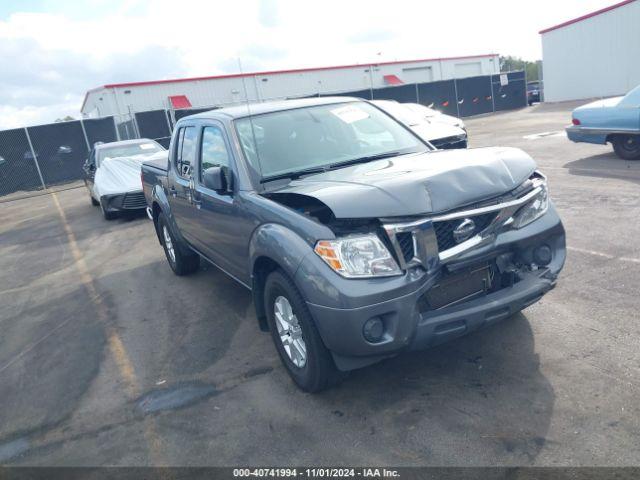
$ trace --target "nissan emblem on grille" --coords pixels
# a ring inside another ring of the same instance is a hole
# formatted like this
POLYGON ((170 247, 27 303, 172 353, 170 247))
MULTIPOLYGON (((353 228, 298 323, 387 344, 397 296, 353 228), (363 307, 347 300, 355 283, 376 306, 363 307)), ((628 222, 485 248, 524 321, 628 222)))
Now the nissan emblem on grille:
POLYGON ((457 243, 461 243, 470 238, 474 234, 476 227, 475 222, 469 218, 465 218, 453 231, 453 237, 457 243))

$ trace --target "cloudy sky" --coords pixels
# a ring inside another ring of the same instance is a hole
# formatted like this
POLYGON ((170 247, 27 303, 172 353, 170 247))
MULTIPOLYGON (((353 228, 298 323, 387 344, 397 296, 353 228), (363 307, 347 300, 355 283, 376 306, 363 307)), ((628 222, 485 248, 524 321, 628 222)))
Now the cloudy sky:
POLYGON ((77 1, 41 0, 0 0, 0 129, 49 122, 66 115, 78 117, 85 90, 108 83, 161 79, 237 72, 240 57, 245 72, 266 69, 293 68, 403 59, 495 53, 519 56, 531 60, 542 58, 538 30, 612 4, 614 0, 475 0, 418 1, 298 0, 237 0, 233 1, 195 0, 93 0, 77 1))

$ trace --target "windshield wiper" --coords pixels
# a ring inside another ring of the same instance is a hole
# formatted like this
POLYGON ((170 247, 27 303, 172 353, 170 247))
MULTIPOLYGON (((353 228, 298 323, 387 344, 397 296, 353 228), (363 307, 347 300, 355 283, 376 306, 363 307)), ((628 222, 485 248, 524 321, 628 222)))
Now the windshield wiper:
POLYGON ((412 151, 408 152, 395 151, 389 152, 361 157, 341 162, 333 163, 328 166, 329 169, 340 168, 346 166, 362 163, 366 163, 371 161, 393 157, 404 155, 412 153, 417 153, 412 151))
POLYGON ((313 167, 305 169, 273 175, 272 176, 264 177, 260 180, 260 183, 265 183, 276 180, 283 179, 296 179, 306 175, 317 173, 323 173, 327 171, 328 167, 324 166, 322 167, 313 167))
POLYGON ((365 163, 370 161, 416 153, 415 151, 404 152, 400 151, 393 151, 358 158, 335 163, 319 167, 313 167, 275 175, 264 177, 260 180, 260 183, 266 183, 272 181, 283 179, 297 179, 303 176, 318 173, 324 173, 330 170, 360 163, 365 163))

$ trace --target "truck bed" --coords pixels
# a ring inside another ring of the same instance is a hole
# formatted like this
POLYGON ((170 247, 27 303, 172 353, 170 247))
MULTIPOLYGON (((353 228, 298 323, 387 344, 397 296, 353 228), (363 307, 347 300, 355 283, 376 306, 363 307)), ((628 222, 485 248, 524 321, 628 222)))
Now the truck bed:
POLYGON ((151 160, 143 162, 143 165, 157 169, 165 173, 168 171, 168 160, 165 158, 159 158, 157 159, 151 160))
POLYGON ((142 164, 141 170, 142 184, 145 197, 148 206, 151 207, 152 201, 152 194, 153 188, 157 185, 161 187, 164 190, 166 186, 168 167, 168 159, 156 159, 147 161, 142 164))

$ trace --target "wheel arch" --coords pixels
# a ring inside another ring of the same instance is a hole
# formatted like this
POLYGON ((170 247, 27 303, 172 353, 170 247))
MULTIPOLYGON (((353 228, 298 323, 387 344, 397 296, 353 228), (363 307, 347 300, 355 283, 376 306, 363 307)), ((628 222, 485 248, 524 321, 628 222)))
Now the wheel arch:
POLYGON ((611 133, 607 134, 605 139, 606 143, 613 143, 614 140, 619 137, 625 137, 632 136, 640 138, 640 132, 637 133, 633 132, 625 133, 621 132, 617 132, 615 133, 611 133))
POLYGON ((266 307, 264 303, 264 295, 266 280, 271 272, 282 269, 280 265, 274 260, 267 256, 260 256, 255 260, 252 275, 252 292, 255 309, 260 331, 269 331, 269 328, 266 316, 266 307))
POLYGON ((188 244, 180 231, 171 212, 171 209, 166 195, 161 185, 155 185, 151 193, 152 209, 152 214, 154 223, 154 227, 159 241, 162 245, 161 233, 157 222, 160 213, 163 213, 170 229, 175 238, 177 244, 176 246, 185 252, 189 252, 188 244))
POLYGON ((160 244, 162 244, 161 233, 159 229, 158 218, 162 210, 159 203, 155 200, 154 200, 152 204, 152 220, 153 222, 156 235, 160 244))
POLYGON ((266 308, 264 304, 264 290, 266 279, 271 272, 277 269, 281 270, 294 282, 295 275, 300 264, 305 256, 312 251, 310 245, 300 236, 285 226, 278 224, 265 224, 255 230, 250 240, 249 251, 252 293, 257 317, 260 329, 268 332, 268 325, 266 319, 266 308))
MULTIPOLYGON (((640 134, 636 133, 624 134, 610 135, 610 141, 617 156, 622 159, 635 161, 640 160, 640 134)), ((609 137, 607 139, 609 142, 609 137)))

